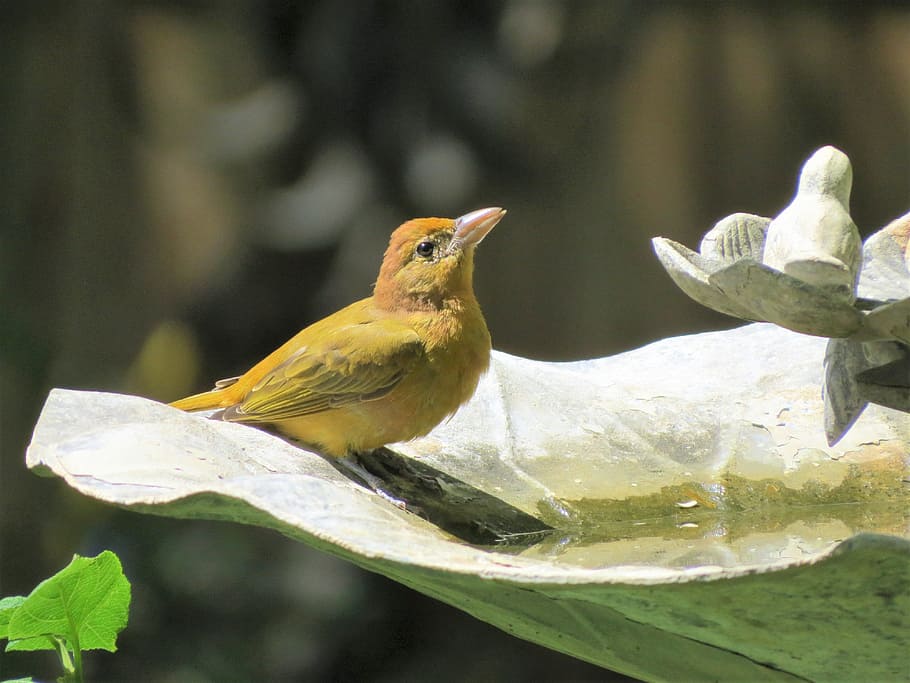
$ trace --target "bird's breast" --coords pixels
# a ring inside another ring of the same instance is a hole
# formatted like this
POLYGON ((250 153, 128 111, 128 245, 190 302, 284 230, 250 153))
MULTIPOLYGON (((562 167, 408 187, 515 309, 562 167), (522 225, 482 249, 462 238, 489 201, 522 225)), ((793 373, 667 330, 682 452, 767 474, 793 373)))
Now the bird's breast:
POLYGON ((489 366, 491 342, 489 333, 478 307, 475 311, 458 311, 456 315, 441 315, 423 325, 417 324, 415 328, 424 343, 425 353, 423 358, 390 394, 383 409, 388 411, 389 420, 403 426, 410 425, 414 432, 408 439, 425 434, 456 410, 473 395, 480 378, 489 366))

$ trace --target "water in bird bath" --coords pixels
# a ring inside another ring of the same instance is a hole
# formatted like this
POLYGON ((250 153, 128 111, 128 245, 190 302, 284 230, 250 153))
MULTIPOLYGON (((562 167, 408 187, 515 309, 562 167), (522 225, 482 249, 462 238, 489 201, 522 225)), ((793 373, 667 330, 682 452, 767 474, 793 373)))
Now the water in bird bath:
POLYGON ((621 565, 641 565, 678 569, 706 566, 735 567, 772 565, 784 560, 809 559, 857 533, 869 532, 905 536, 910 535, 910 508, 906 499, 893 501, 820 504, 788 506, 780 504, 740 510, 703 507, 679 507, 695 499, 685 499, 671 514, 651 517, 622 517, 622 510, 635 509, 615 501, 588 501, 576 505, 583 521, 572 528, 558 528, 543 535, 534 536, 523 534, 508 537, 489 549, 562 565, 593 569, 621 565))
POLYGON ((770 565, 786 560, 807 559, 858 533, 871 532, 910 537, 910 488, 906 479, 906 463, 900 454, 878 459, 873 466, 830 462, 814 467, 811 462, 783 477, 748 477, 728 473, 701 480, 695 478, 658 488, 629 482, 624 495, 613 498, 542 499, 532 515, 420 462, 400 457, 392 451, 378 452, 365 461, 366 466, 389 483, 396 495, 408 500, 408 510, 422 516, 465 543, 493 551, 570 566, 590 569, 620 565, 642 565, 675 569, 703 566, 737 567, 770 565), (835 466, 839 470, 837 478, 825 469, 835 466))

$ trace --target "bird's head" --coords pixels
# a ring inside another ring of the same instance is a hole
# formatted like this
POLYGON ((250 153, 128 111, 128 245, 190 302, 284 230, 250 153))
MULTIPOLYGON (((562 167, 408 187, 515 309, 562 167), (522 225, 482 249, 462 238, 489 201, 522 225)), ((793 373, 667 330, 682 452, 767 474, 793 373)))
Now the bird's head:
POLYGON ((389 310, 414 310, 440 308, 448 298, 473 296, 472 278, 474 249, 507 212, 503 209, 494 207, 477 210, 455 219, 439 218, 422 218, 408 221, 394 231, 384 257, 374 291, 374 298, 378 305, 389 310))

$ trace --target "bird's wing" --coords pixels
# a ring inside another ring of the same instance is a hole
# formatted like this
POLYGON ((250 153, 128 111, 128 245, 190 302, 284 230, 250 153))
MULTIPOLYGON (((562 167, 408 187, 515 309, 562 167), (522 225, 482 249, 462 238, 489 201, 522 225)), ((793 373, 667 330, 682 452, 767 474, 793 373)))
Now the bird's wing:
POLYGON ((342 326, 321 335, 279 365, 255 385, 239 404, 225 410, 224 419, 235 421, 267 422, 303 416, 354 403, 378 399, 391 392, 424 353, 419 336, 409 327, 396 321, 382 320, 342 326))

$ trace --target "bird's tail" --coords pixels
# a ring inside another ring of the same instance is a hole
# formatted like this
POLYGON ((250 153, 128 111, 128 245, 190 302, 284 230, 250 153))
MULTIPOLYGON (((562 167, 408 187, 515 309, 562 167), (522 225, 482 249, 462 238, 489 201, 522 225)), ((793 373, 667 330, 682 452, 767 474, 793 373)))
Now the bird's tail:
POLYGON ((196 411, 220 408, 225 407, 234 403, 230 398, 226 389, 221 388, 183 398, 174 402, 170 403, 171 406, 185 411, 196 411))

